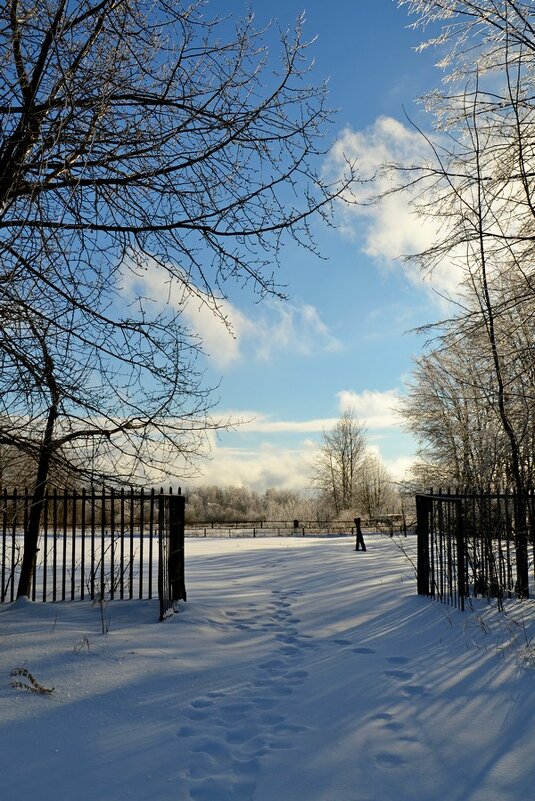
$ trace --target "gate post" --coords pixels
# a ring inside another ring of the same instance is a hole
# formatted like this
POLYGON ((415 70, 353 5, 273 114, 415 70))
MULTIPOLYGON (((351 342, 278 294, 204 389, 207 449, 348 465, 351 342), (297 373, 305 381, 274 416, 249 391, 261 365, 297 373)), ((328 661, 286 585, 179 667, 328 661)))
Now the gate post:
POLYGON ((432 501, 429 497, 421 495, 416 495, 417 533, 417 588, 418 594, 430 596, 430 573, 429 550, 429 517, 430 505, 432 501))
POLYGON ((170 595, 171 601, 186 600, 185 573, 185 553, 184 549, 185 531, 185 496, 181 495, 180 490, 178 495, 170 495, 168 499, 169 527, 169 545, 168 568, 170 595))
POLYGON ((465 605, 465 598, 468 594, 467 585, 466 560, 465 531, 465 518, 462 499, 460 500, 457 507, 456 534, 456 542, 457 552, 456 556, 457 562, 457 589, 461 610, 464 611, 465 605))

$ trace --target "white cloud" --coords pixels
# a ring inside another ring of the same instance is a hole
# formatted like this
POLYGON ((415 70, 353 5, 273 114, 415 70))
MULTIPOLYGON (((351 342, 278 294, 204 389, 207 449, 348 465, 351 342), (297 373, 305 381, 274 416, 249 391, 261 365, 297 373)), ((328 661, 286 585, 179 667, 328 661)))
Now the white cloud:
POLYGON ((396 427, 401 425, 401 418, 397 410, 401 396, 399 390, 393 389, 382 392, 367 390, 359 393, 349 390, 340 391, 337 395, 341 412, 351 409, 364 424, 368 430, 396 427))
POLYGON ((271 434, 282 433, 293 434, 320 433, 332 426, 336 422, 336 418, 320 418, 301 421, 275 420, 266 415, 257 412, 249 411, 237 411, 235 412, 225 412, 225 415, 236 421, 243 421, 239 424, 238 429, 241 433, 248 434, 252 433, 271 434))
MULTIPOLYGON (((361 132, 346 128, 331 150, 326 169, 336 174, 343 171, 347 158, 355 160, 363 183, 354 187, 353 194, 359 205, 344 206, 341 212, 345 232, 363 241, 363 251, 372 258, 388 265, 403 256, 422 252, 435 242, 439 233, 438 221, 415 213, 410 192, 396 192, 388 194, 396 185, 392 172, 384 169, 387 164, 422 165, 429 161, 429 148, 422 135, 392 118, 383 116, 378 118, 373 125, 361 132), (372 197, 383 196, 381 200, 372 203, 372 197)), ((409 267, 407 273, 410 279, 420 286, 425 280, 429 287, 441 293, 455 294, 458 290, 461 272, 454 258, 446 258, 436 266, 431 276, 424 276, 415 268, 409 267)), ((421 183, 417 185, 417 193, 424 191, 421 183)))
POLYGON ((199 337, 203 344, 204 351, 218 368, 225 368, 245 357, 267 362, 282 351, 306 356, 315 354, 319 351, 330 352, 340 349, 340 342, 331 334, 315 306, 269 299, 256 306, 254 316, 248 316, 226 299, 214 299, 200 292, 191 293, 176 279, 172 280, 167 272, 156 263, 152 263, 140 274, 126 273, 124 280, 125 291, 131 296, 138 293, 164 308, 168 306, 181 313, 191 331, 199 337))
POLYGON ((247 486, 260 492, 272 486, 281 489, 304 489, 309 482, 309 473, 312 451, 304 442, 301 448, 280 447, 264 442, 257 449, 215 447, 211 460, 202 465, 202 475, 189 484, 206 484, 247 486))

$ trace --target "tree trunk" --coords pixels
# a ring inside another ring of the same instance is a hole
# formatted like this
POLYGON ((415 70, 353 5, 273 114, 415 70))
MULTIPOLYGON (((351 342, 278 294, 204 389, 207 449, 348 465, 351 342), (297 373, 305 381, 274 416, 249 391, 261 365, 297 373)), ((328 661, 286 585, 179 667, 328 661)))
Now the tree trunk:
POLYGON ((17 598, 23 596, 30 597, 31 584, 38 551, 38 546, 41 515, 43 509, 46 486, 53 447, 52 445, 55 422, 58 414, 57 403, 55 402, 50 406, 45 431, 39 453, 39 457, 36 478, 27 525, 24 534, 24 549, 21 570, 17 592, 17 598))

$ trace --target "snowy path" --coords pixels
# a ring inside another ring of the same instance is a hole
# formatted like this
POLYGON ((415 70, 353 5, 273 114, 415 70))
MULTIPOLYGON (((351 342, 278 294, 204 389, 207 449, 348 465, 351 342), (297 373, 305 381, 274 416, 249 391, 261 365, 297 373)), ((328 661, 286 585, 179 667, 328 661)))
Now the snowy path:
POLYGON ((371 541, 367 553, 355 553, 352 539, 272 539, 187 541, 188 603, 165 624, 154 623, 157 602, 116 602, 108 607, 111 633, 101 636, 99 611, 83 603, 48 605, 21 604, 0 610, 0 669, 5 677, 13 667, 27 666, 41 683, 57 688, 48 698, 9 688, 9 678, 0 690, 2 798, 8 801, 124 801, 484 801, 531 801, 535 784, 533 721, 535 713, 535 672, 519 664, 535 624, 530 604, 513 604, 508 616, 498 616, 487 604, 464 614, 416 596, 412 567, 388 538, 371 541))

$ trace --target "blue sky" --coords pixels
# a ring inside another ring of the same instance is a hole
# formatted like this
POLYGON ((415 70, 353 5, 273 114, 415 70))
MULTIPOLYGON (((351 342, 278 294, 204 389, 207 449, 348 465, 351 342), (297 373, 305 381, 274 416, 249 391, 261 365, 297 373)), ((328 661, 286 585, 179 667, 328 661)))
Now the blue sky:
MULTIPOLYGON (((316 224, 315 237, 326 261, 318 260, 308 251, 288 244, 277 278, 287 287, 288 300, 284 303, 270 299, 258 303, 249 292, 230 291, 228 313, 234 324, 235 338, 231 339, 217 320, 191 312, 189 322, 205 340, 207 381, 220 382, 217 413, 247 420, 247 424, 213 439, 210 460, 201 465, 200 483, 246 484, 260 491, 270 486, 299 488, 307 486, 309 461, 324 429, 330 427, 345 406, 352 406, 367 427, 369 446, 377 451, 398 479, 413 458, 414 442, 401 429, 395 408, 411 368, 411 356, 421 350, 423 339, 407 331, 440 315, 430 284, 424 284, 395 258, 425 240, 428 235, 398 199, 385 208, 367 212, 339 213, 340 229, 334 230, 316 224)), ((305 33, 308 39, 318 36, 313 48, 316 80, 330 79, 330 105, 339 110, 329 138, 358 159, 364 174, 386 155, 414 153, 422 144, 408 125, 404 109, 425 128, 425 113, 414 100, 440 82, 440 72, 433 66, 436 54, 414 52, 421 32, 409 29, 407 14, 391 0, 336 0, 331 4, 320 0, 272 0, 252 6, 259 25, 274 17, 285 28, 304 10, 306 14, 305 33)), ((244 14, 250 5, 243 0, 222 0, 212 5, 220 12, 244 14)), ((336 149, 330 163, 336 164, 336 149)))

